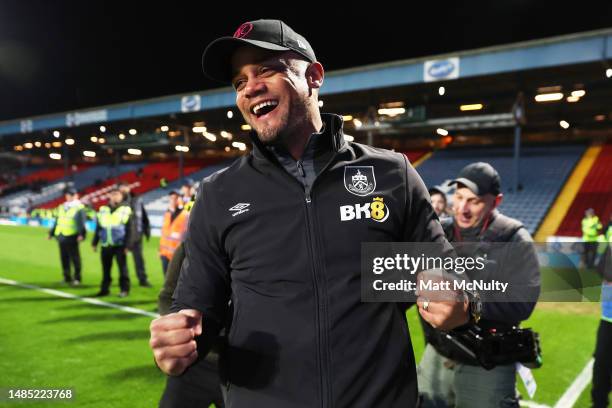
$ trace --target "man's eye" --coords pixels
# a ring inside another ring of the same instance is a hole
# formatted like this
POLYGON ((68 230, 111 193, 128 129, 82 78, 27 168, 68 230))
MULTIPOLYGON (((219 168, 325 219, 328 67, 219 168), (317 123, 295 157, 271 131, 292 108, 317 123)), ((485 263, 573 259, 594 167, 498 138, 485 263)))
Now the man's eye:
POLYGON ((235 90, 239 91, 240 90, 244 87, 245 81, 243 80, 239 80, 235 82, 234 85, 235 90))
POLYGON ((261 67, 260 70, 260 74, 267 75, 268 75, 274 72, 274 70, 272 68, 268 67, 261 67))

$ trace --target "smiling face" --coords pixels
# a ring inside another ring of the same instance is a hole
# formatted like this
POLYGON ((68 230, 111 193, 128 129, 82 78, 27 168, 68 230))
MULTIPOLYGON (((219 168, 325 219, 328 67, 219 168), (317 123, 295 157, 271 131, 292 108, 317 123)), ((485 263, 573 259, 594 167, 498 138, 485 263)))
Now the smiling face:
POLYGON ((487 217, 501 201, 502 195, 495 196, 491 194, 487 194, 482 196, 477 195, 465 186, 458 184, 453 197, 453 213, 455 221, 460 228, 470 228, 479 225, 483 219, 487 217))
POLYGON ((232 57, 233 85, 236 91, 236 104, 246 121, 256 132, 262 143, 270 143, 281 140, 288 135, 312 132, 313 115, 318 115, 317 90, 323 80, 323 69, 319 63, 309 63, 293 52, 272 52, 249 46, 244 46, 236 51, 232 57))

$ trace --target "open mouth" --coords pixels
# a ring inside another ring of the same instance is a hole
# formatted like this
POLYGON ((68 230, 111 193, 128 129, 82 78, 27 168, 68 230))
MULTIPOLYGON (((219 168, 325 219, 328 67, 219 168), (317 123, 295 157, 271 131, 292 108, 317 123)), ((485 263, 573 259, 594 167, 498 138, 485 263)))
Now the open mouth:
POLYGON ((250 110, 252 114, 259 118, 271 112, 278 106, 279 102, 276 100, 265 100, 267 101, 260 102, 252 106, 250 110))

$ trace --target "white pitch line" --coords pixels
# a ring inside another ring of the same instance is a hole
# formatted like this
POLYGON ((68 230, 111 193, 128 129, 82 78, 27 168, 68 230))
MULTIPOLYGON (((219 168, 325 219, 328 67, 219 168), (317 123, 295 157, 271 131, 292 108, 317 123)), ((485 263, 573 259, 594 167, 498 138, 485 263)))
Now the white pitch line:
MULTIPOLYGON (((160 316, 159 314, 131 307, 111 303, 92 298, 78 296, 70 293, 60 291, 27 284, 8 279, 0 278, 0 283, 15 286, 31 289, 57 296, 65 298, 79 300, 90 304, 117 309, 130 313, 156 318, 160 316)), ((594 360, 591 358, 581 372, 555 405, 554 408, 572 408, 584 390, 592 380, 592 369, 594 360)), ((522 400, 519 405, 529 408, 550 408, 549 406, 536 403, 536 402, 522 400)))
POLYGON ((587 363, 581 372, 555 405, 554 408, 572 408, 584 390, 592 380, 592 370, 594 362, 592 357, 587 363))
POLYGON ((31 289, 56 296, 65 298, 79 300, 90 304, 117 309, 129 313, 142 315, 144 316, 156 318, 160 316, 159 314, 132 307, 106 302, 95 298, 83 297, 66 292, 41 287, 34 285, 27 284, 3 278, 0 277, 0 283, 15 286, 31 289))
POLYGON ((521 407, 534 408, 551 408, 550 406, 542 404, 539 404, 533 401, 529 400, 521 400, 520 399, 519 404, 521 407))

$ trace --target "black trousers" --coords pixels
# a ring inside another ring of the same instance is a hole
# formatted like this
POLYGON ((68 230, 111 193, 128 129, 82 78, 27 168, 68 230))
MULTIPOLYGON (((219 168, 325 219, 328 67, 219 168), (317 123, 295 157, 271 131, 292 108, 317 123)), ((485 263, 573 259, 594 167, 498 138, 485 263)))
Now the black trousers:
POLYGON ((113 259, 115 257, 119 272, 119 284, 121 291, 129 292, 130 286, 130 281, 127 266, 127 259, 125 251, 125 246, 109 246, 101 248, 101 257, 103 273, 103 278, 101 286, 101 292, 108 292, 112 281, 111 276, 111 271, 113 259))
POLYGON ((213 402, 217 408, 224 408, 224 403, 219 376, 216 364, 209 362, 205 358, 197 361, 191 366, 180 376, 169 376, 167 380, 166 387, 159 403, 159 408, 208 408, 213 402))
POLYGON ((69 282, 72 281, 71 266, 71 262, 74 267, 74 279, 81 281, 81 261, 79 248, 79 244, 77 240, 77 235, 62 237, 58 238, 62 268, 65 282, 69 282))
POLYGON ((148 279, 145 268, 145 264, 143 256, 142 242, 142 238, 132 244, 130 248, 133 257, 136 274, 138 279, 141 284, 147 282, 148 279))
POLYGON ((612 323, 604 320, 601 320, 597 335, 597 339, 596 348, 594 356, 595 360, 593 368, 593 376, 591 393, 593 408, 607 408, 609 403, 609 396, 612 389, 612 323))
POLYGON ((598 243, 599 242, 584 242, 584 262, 586 267, 589 268, 594 268, 595 266, 595 260, 597 255, 598 243))

